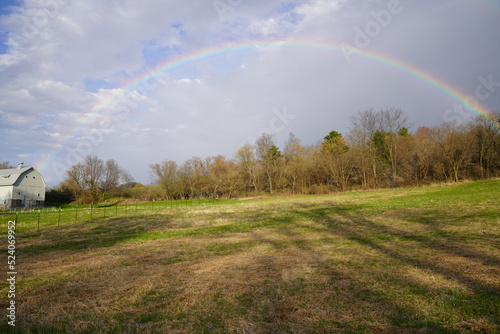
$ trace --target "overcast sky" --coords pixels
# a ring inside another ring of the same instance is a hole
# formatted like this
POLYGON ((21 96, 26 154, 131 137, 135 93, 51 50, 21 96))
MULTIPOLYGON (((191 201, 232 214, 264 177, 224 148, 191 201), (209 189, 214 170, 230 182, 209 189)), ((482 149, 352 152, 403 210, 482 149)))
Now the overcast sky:
POLYGON ((221 154, 231 159, 241 143, 252 142, 262 132, 273 132, 280 147, 292 131, 305 145, 314 144, 332 130, 348 133, 350 116, 368 108, 399 107, 408 114, 414 127, 438 125, 446 121, 466 121, 475 115, 437 85, 451 87, 485 110, 500 110, 500 0, 472 0, 214 0, 0 0, 0 161, 21 162, 39 168, 50 187, 58 184, 69 167, 88 154, 115 161, 128 169, 138 182, 150 183, 149 165, 166 160, 183 161, 194 156, 204 157, 221 154), (140 84, 137 80, 155 73, 155 77, 140 84), (420 77, 423 73, 434 80, 434 84, 420 77))

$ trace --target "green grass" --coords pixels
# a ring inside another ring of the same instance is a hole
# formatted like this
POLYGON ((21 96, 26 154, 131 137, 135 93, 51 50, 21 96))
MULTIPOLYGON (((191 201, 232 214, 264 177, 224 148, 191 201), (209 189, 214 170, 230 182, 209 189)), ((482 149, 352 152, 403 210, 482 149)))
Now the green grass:
MULTIPOLYGON (((499 211, 500 180, 421 188, 353 192, 320 196, 302 196, 219 202, 215 205, 186 205, 155 210, 151 203, 137 204, 137 210, 124 212, 111 217, 97 216, 91 220, 69 221, 59 224, 44 224, 40 234, 36 223, 27 223, 17 233, 18 307, 17 333, 382 333, 496 333, 500 331, 500 290, 499 211)), ((7 307, 7 286, 3 280, 0 284, 1 310, 7 307)), ((0 325, 0 333, 11 330, 4 320, 0 325)), ((6 245, 6 228, 2 224, 2 245, 6 245)))
POLYGON ((232 200, 208 199, 194 199, 190 200, 180 200, 158 201, 139 203, 134 201, 117 204, 81 205, 66 205, 59 207, 48 207, 43 209, 17 210, 8 212, 10 219, 14 219, 15 216, 17 221, 17 230, 26 233, 36 233, 40 234, 57 226, 58 228, 62 225, 71 224, 115 217, 119 217, 146 214, 150 215, 156 213, 183 208, 203 206, 209 205, 209 206, 225 204, 235 202, 232 200))

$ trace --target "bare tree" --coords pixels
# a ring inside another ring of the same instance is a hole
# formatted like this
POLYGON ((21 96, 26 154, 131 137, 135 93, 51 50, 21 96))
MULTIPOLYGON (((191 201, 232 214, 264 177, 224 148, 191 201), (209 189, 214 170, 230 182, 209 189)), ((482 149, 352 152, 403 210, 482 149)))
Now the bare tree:
POLYGON ((263 133, 256 141, 256 149, 258 157, 265 173, 268 184, 269 189, 269 193, 272 195, 275 189, 276 181, 279 178, 280 166, 282 156, 280 151, 275 144, 274 138, 272 134, 263 133))
POLYGON ((121 170, 121 179, 125 185, 128 185, 134 182, 134 178, 127 169, 123 168, 121 170))
POLYGON ((98 201, 99 189, 99 185, 101 184, 103 177, 104 166, 104 162, 96 156, 88 156, 84 159, 85 175, 85 181, 88 187, 88 195, 91 203, 98 201))
POLYGON ((409 177, 418 185, 422 185, 430 175, 435 158, 434 149, 434 144, 429 135, 430 128, 425 127, 419 127, 414 135, 410 137, 402 151, 407 164, 409 177))
POLYGON ((199 157, 192 157, 183 163, 179 169, 178 176, 178 186, 180 197, 185 198, 193 198, 202 197, 208 190, 209 166, 213 158, 209 157, 204 159, 199 157))
POLYGON ((362 160, 356 165, 361 175, 362 181, 366 187, 370 182, 373 187, 377 186, 379 175, 379 163, 377 157, 377 149, 373 144, 373 138, 375 133, 380 127, 379 123, 380 119, 379 114, 372 107, 351 117, 351 126, 350 131, 347 137, 351 147, 358 153, 358 157, 362 160))
POLYGON ((446 123, 441 126, 431 129, 429 135, 436 145, 435 144, 436 155, 443 167, 444 171, 451 181, 459 182, 460 176, 460 172, 470 161, 472 149, 472 142, 470 132, 467 132, 465 126, 457 126, 450 123, 446 123))
POLYGON ((337 186, 339 190, 343 191, 347 188, 350 176, 354 165, 352 160, 352 156, 349 152, 349 148, 346 144, 342 135, 335 131, 331 131, 329 135, 325 137, 323 142, 320 147, 319 154, 319 160, 323 169, 328 175, 333 185, 337 186))
POLYGON ((244 192, 246 197, 247 196, 249 188, 253 187, 254 192, 258 190, 258 186, 257 167, 255 153, 254 148, 251 144, 246 144, 239 148, 235 156, 235 160, 238 166, 242 182, 244 192))
POLYGON ((376 131, 380 128, 379 123, 380 118, 377 112, 373 108, 369 108, 368 110, 362 111, 355 115, 350 118, 351 124, 350 130, 348 138, 352 145, 365 147, 370 146, 371 139, 376 131))
POLYGON ((400 145, 399 134, 402 129, 407 129, 408 125, 408 117, 401 109, 389 108, 379 111, 379 118, 380 130, 389 135, 385 136, 384 144, 386 147, 387 157, 390 163, 392 179, 394 185, 396 182, 398 171, 398 165, 400 145))
POLYGON ((77 202, 82 203, 98 203, 100 198, 105 199, 106 194, 110 191, 118 187, 121 179, 125 176, 125 180, 132 181, 131 176, 112 159, 105 162, 96 156, 86 156, 83 162, 73 165, 67 172, 67 177, 63 182, 63 186, 71 190, 77 202))
POLYGON ((106 161, 103 167, 102 176, 100 182, 99 189, 104 200, 106 198, 106 194, 113 189, 118 187, 122 178, 124 174, 124 170, 120 167, 116 161, 112 159, 106 161))
POLYGON ((299 139, 291 132, 285 144, 284 153, 284 176, 291 188, 292 194, 296 194, 297 187, 300 179, 304 177, 305 171, 305 164, 304 162, 307 151, 301 144, 299 139))
POLYGON ((230 198, 238 181, 239 177, 238 173, 234 171, 236 170, 234 162, 226 159, 223 155, 214 156, 209 166, 209 192, 207 192, 207 195, 215 198, 225 197, 230 198))
POLYGON ((77 163, 70 168, 67 172, 67 178, 62 182, 62 186, 70 190, 74 197, 77 203, 84 201, 84 196, 86 191, 85 170, 85 166, 81 163, 77 163))
POLYGON ((498 130, 499 126, 498 120, 500 119, 500 113, 497 115, 493 114, 487 115, 483 115, 476 117, 470 125, 470 130, 473 135, 474 143, 474 155, 477 162, 481 178, 490 177, 492 172, 495 170, 495 164, 500 157, 500 154, 497 145, 498 139, 500 135, 498 130))
POLYGON ((14 168, 13 165, 12 167, 9 161, 3 161, 5 162, 0 162, 0 169, 10 169, 14 168))
POLYGON ((158 163, 150 165, 151 174, 155 182, 162 188, 167 199, 173 199, 175 196, 175 183, 177 180, 178 168, 176 162, 169 160, 158 163))

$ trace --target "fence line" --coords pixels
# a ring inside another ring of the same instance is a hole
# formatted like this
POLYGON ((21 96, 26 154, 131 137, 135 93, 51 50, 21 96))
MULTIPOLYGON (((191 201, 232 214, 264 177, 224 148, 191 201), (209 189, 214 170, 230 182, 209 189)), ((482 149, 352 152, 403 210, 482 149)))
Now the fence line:
POLYGON ((42 233, 43 228, 58 228, 63 224, 89 222, 99 219, 105 219, 115 217, 131 216, 139 214, 152 214, 167 211, 165 210, 219 204, 227 201, 224 200, 210 199, 193 199, 191 200, 179 200, 157 201, 142 203, 136 202, 126 202, 122 204, 115 203, 115 204, 86 205, 67 208, 50 207, 37 209, 12 210, 5 212, 0 212, 0 216, 15 215, 17 230, 22 231, 42 233))

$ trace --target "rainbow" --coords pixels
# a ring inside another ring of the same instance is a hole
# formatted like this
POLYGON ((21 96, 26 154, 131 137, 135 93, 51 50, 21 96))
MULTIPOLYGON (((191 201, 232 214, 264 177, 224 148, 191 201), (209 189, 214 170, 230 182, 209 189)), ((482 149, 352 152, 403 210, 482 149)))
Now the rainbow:
MULTIPOLYGON (((79 132, 92 117, 103 112, 122 98, 128 93, 139 89, 147 85, 149 81, 174 70, 200 61, 229 54, 270 49, 275 48, 308 49, 344 54, 349 53, 353 59, 357 57, 383 65, 408 75, 440 91, 454 99, 460 105, 478 115, 490 116, 490 111, 479 104, 472 105, 470 97, 448 83, 428 73, 424 70, 385 55, 379 54, 365 50, 356 50, 347 48, 345 44, 333 44, 320 42, 302 41, 275 41, 265 42, 261 40, 232 43, 228 43, 190 53, 173 59, 169 59, 154 68, 142 72, 123 84, 117 89, 118 93, 107 101, 93 108, 93 113, 91 113, 70 130, 64 142, 52 154, 36 165, 38 170, 43 171, 59 154, 75 134, 79 132)), ((494 122, 495 127, 500 130, 500 126, 494 122)))

